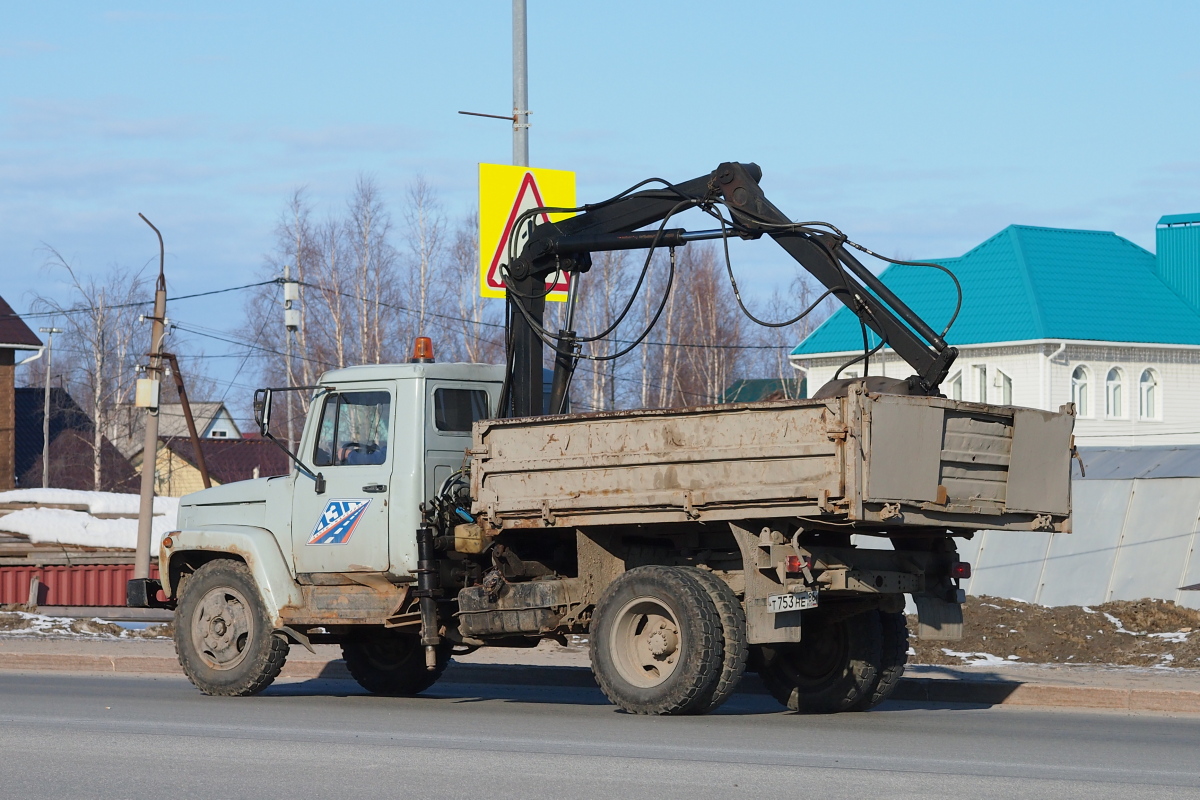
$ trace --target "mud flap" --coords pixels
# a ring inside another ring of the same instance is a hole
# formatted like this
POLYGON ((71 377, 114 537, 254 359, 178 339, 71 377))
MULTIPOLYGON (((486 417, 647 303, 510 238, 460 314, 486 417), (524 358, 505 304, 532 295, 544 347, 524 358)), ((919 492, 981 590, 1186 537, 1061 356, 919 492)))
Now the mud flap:
POLYGON ((917 607, 918 615, 918 638, 922 640, 935 640, 954 641, 961 640, 963 636, 963 619, 962 606, 956 602, 949 602, 938 598, 916 594, 913 599, 917 607))

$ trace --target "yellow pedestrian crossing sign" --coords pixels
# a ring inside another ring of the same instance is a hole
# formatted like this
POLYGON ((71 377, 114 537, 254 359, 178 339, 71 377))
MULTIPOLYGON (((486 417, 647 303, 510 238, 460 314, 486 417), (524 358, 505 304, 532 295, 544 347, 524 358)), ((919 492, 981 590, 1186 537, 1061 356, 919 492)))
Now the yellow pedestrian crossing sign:
MULTIPOLYGON (((518 251, 534 225, 570 217, 571 213, 538 213, 532 220, 519 227, 516 220, 524 211, 542 207, 575 207, 575 173, 567 171, 481 163, 479 167, 480 291, 483 297, 505 297, 504 275, 512 253, 518 251), (515 247, 510 247, 516 237, 515 247)), ((569 276, 557 273, 547 280, 547 300, 564 301, 569 287, 569 276)))

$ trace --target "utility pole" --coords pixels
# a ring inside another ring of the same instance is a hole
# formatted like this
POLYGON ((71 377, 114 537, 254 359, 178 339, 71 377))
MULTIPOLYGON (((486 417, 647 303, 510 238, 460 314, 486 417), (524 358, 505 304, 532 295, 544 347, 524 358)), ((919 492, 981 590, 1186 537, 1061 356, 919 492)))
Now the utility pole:
POLYGON ((166 302, 166 290, 164 270, 165 252, 161 233, 145 216, 139 213, 144 222, 153 229, 158 238, 160 247, 160 267, 157 279, 152 322, 152 333, 147 372, 147 397, 142 397, 139 391, 139 404, 146 407, 145 435, 143 449, 137 543, 133 579, 149 579, 152 519, 159 423, 159 388, 162 375, 162 348, 165 328, 166 302))
POLYGON ((513 0, 512 9, 513 43, 512 57, 513 63, 513 164, 519 166, 529 166, 529 145, 528 72, 526 0, 513 0))
POLYGON ((43 428, 43 461, 42 488, 49 488, 49 448, 50 438, 49 434, 50 424, 50 393, 53 334, 65 332, 62 329, 51 327, 41 327, 38 331, 48 334, 46 351, 43 428))
MULTIPOLYGON (((290 265, 285 264, 283 278, 284 300, 285 349, 287 386, 295 386, 293 367, 293 337, 300 324, 300 312, 298 307, 299 299, 299 283, 290 277, 290 265)), ((289 390, 286 394, 287 408, 287 433, 289 446, 294 452, 298 446, 298 437, 295 432, 294 393, 289 390)))

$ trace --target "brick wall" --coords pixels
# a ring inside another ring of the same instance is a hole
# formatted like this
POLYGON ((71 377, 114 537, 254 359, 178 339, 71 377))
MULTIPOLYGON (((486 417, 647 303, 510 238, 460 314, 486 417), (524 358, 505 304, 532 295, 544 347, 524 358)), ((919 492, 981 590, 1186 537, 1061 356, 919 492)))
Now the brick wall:
POLYGON ((0 349, 0 491, 13 489, 15 484, 15 351, 11 349, 0 349))

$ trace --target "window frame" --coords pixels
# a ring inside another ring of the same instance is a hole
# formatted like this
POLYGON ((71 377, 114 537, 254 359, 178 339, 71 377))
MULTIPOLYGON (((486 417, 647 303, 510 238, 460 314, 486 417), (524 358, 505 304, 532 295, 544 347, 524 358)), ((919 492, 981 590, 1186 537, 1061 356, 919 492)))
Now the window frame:
POLYGON ((1126 418, 1124 398, 1124 371, 1118 366, 1113 365, 1106 373, 1105 386, 1105 419, 1122 419, 1126 418), (1112 378, 1116 374, 1116 379, 1112 378))
POLYGON ((1093 417, 1091 405, 1091 370, 1086 364, 1077 364, 1072 370, 1070 378, 1071 402, 1075 404, 1078 417, 1083 418, 1089 418, 1093 417))
POLYGON ((395 397, 393 392, 386 388, 364 387, 342 389, 325 393, 321 399, 322 408, 316 426, 311 456, 314 467, 323 468, 334 468, 368 466, 378 467, 388 464, 391 458, 391 440, 393 433, 391 422, 395 397), (383 446, 388 448, 383 461, 378 464, 359 464, 337 463, 337 455, 339 432, 341 421, 341 407, 348 404, 341 401, 346 394, 381 393, 387 397, 387 411, 384 421, 386 439, 383 446), (326 420, 325 415, 332 399, 334 408, 331 449, 329 455, 330 463, 322 463, 320 456, 320 449, 322 442, 322 432, 326 420))
POLYGON ((1154 367, 1145 367, 1139 375, 1138 388, 1138 420, 1149 422, 1161 421, 1163 408, 1162 393, 1162 381, 1159 373, 1154 367), (1150 393, 1150 413, 1146 414, 1147 402, 1147 387, 1150 393), (1152 379, 1147 385, 1146 376, 1152 379))
POLYGON ((988 368, 986 364, 975 364, 973 368, 976 378, 977 402, 985 405, 988 401, 988 368))
POLYGON ((1006 372, 998 368, 993 370, 995 374, 995 379, 996 384, 1000 390, 1000 404, 1007 406, 1012 405, 1012 400, 1013 384, 1012 377, 1006 372))
POLYGON ((957 401, 962 401, 963 377, 963 371, 959 370, 954 376, 950 378, 948 382, 950 389, 950 399, 957 401))
POLYGON ((433 429, 438 435, 459 436, 472 436, 472 428, 464 430, 444 429, 439 426, 437 420, 437 400, 439 392, 450 391, 470 392, 482 394, 484 399, 485 416, 480 419, 490 419, 492 412, 492 401, 491 394, 485 389, 471 386, 435 385, 429 396, 430 405, 429 420, 433 429))

